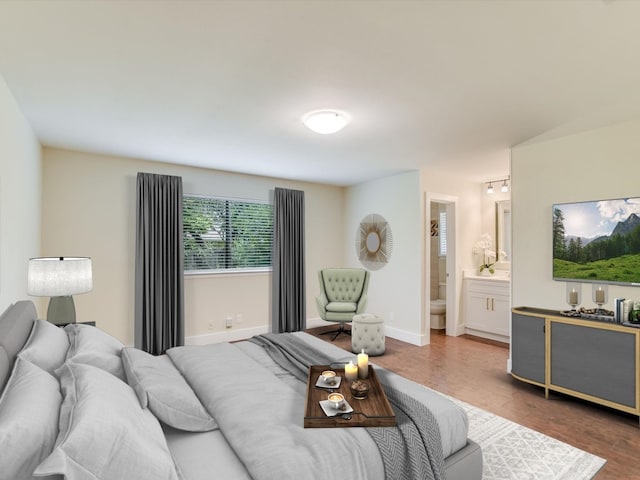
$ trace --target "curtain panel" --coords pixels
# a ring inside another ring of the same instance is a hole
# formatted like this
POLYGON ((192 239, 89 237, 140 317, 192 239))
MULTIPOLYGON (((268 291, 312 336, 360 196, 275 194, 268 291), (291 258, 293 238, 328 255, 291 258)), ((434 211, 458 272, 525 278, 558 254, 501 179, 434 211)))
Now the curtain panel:
POLYGON ((305 261, 304 246, 304 191, 276 188, 274 194, 274 227, 272 269, 272 331, 276 333, 298 331, 306 329, 305 261))
POLYGON ((135 306, 135 346, 154 355, 163 354, 167 349, 184 344, 184 307, 183 258, 182 181, 181 177, 143 173, 137 173, 136 223, 135 306))

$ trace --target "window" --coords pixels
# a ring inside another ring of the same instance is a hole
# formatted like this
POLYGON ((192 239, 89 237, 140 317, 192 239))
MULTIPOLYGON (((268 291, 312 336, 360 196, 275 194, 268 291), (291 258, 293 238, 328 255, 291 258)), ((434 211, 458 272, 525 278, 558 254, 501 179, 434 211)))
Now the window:
POLYGON ((188 273, 200 273, 235 270, 264 270, 271 267, 273 220, 273 209, 271 204, 254 201, 244 201, 200 196, 184 195, 183 203, 184 270, 188 273))
POLYGON ((446 256, 447 252, 447 217, 445 211, 440 211, 439 214, 439 256, 446 256))

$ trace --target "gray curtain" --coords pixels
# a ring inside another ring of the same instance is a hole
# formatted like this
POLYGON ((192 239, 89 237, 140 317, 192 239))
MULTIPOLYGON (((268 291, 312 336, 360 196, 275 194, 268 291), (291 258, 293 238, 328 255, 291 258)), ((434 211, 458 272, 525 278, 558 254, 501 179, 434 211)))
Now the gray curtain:
POLYGON ((274 228, 272 269, 273 273, 272 292, 272 331, 276 333, 298 331, 306 329, 305 263, 304 246, 304 192, 300 191, 276 188, 274 195, 274 228))
POLYGON ((135 346, 154 355, 163 354, 167 349, 184 344, 183 256, 182 183, 181 177, 143 173, 137 173, 136 230, 135 303, 135 346))

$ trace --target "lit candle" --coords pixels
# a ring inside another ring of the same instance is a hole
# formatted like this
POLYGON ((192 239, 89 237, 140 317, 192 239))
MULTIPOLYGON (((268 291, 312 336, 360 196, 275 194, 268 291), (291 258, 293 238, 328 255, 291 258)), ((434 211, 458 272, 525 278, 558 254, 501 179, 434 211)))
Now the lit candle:
POLYGON ((569 303, 571 305, 577 305, 578 303, 578 294, 575 288, 570 291, 569 300, 570 298, 569 303))
POLYGON ((347 364, 345 364, 345 376, 347 381, 351 381, 355 380, 358 376, 358 366, 353 363, 353 361, 351 361, 347 364))
POLYGON ((605 293, 603 288, 602 287, 598 287, 595 293, 595 303, 598 304, 604 304, 605 302, 605 293))
POLYGON ((359 377, 364 379, 368 378, 368 355, 364 352, 364 348, 361 353, 357 355, 358 373, 359 377))

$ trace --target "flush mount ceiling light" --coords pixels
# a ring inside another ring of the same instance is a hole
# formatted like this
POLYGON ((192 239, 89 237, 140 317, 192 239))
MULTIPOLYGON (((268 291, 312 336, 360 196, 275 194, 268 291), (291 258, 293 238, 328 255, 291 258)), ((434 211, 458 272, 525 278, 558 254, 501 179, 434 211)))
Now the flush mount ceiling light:
POLYGON ((349 122, 345 113, 334 110, 317 110, 308 113, 302 118, 303 124, 313 131, 320 134, 330 134, 335 133, 342 129, 349 122))

